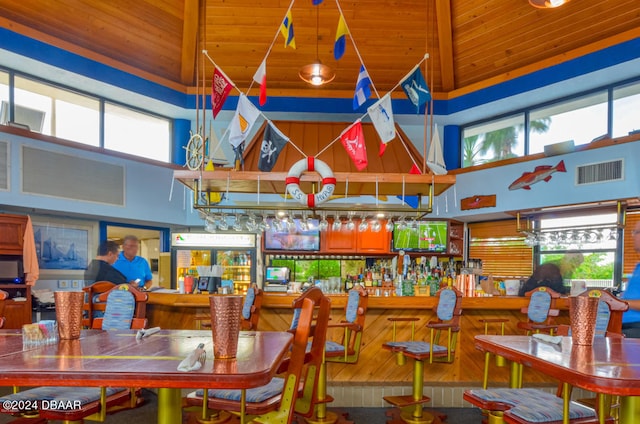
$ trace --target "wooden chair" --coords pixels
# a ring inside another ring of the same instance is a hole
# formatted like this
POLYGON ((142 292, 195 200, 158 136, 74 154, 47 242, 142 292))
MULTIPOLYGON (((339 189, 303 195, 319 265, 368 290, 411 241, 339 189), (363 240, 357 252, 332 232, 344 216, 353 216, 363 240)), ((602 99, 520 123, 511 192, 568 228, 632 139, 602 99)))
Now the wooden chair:
POLYGON ((313 368, 319 367, 318 372, 313 372, 313 377, 317 382, 316 387, 311 387, 313 380, 305 381, 305 389, 316 393, 303 397, 300 401, 296 412, 306 418, 308 422, 334 423, 342 419, 339 415, 327 410, 326 405, 334 400, 327 393, 327 362, 354 364, 358 361, 361 347, 368 301, 368 293, 364 287, 357 285, 348 292, 348 298, 345 308, 344 318, 339 322, 327 325, 329 329, 338 329, 341 333, 339 342, 326 340, 324 346, 320 345, 321 339, 315 340, 316 346, 312 346, 312 350, 318 350, 314 355, 321 355, 324 348, 324 360, 316 361, 312 364, 313 368))
POLYGON ((5 305, 5 301, 8 297, 8 293, 6 291, 0 290, 0 327, 1 329, 4 325, 5 321, 4 312, 5 305))
POLYGON ((100 294, 105 293, 117 285, 108 281, 98 281, 89 286, 85 287, 82 289, 85 293, 85 298, 83 304, 83 315, 82 326, 88 329, 92 328, 94 318, 98 316, 102 316, 106 307, 105 302, 100 302, 98 298, 100 294))
MULTIPOLYGON (((134 408, 145 402, 139 396, 140 390, 135 388, 46 386, 34 388, 19 392, 14 387, 14 393, 1 399, 24 400, 47 399, 62 405, 77 401, 81 401, 81 407, 76 409, 43 409, 38 412, 38 417, 47 420, 80 421, 84 419, 102 422, 106 419, 106 415, 122 410, 134 408)), ((143 310, 139 304, 147 301, 147 294, 131 288, 126 284, 112 287, 108 292, 102 292, 100 301, 105 303, 105 316, 93 320, 92 325, 94 329, 102 329, 106 331, 123 329, 142 328, 146 327, 146 318, 135 317, 136 311, 143 310)), ((61 341, 59 349, 64 349, 64 345, 61 341)))
POLYGON ((275 423, 291 423, 298 404, 298 400, 309 394, 307 388, 307 379, 315 380, 314 376, 310 374, 310 363, 321 363, 330 312, 330 300, 317 288, 312 288, 293 302, 294 316, 291 330, 294 335, 294 343, 290 355, 283 363, 284 378, 276 377, 266 386, 260 388, 244 390, 199 390, 188 395, 185 399, 187 405, 203 406, 203 413, 214 411, 214 415, 202 416, 202 421, 212 420, 221 423, 229 413, 240 414, 244 411, 248 416, 248 422, 275 423), (314 351, 314 344, 318 345, 321 341, 322 346, 314 351), (206 395, 208 399, 206 406, 203 401, 206 395), (313 339, 309 350, 309 338, 313 339), (301 382, 304 375, 304 386, 301 382), (244 396, 246 403, 241 402, 244 396))
MULTIPOLYGON (((595 398, 575 401, 571 401, 571 385, 561 383, 555 396, 537 389, 527 389, 515 388, 488 390, 477 391, 471 390, 466 390, 462 398, 484 410, 486 414, 492 417, 495 424, 502 422, 522 424, 529 424, 533 422, 542 422, 546 424, 562 423, 564 401, 569 402, 571 414, 570 424, 585 423, 602 423, 615 421, 612 415, 612 396, 599 395, 595 398), (540 421, 541 417, 548 417, 547 421, 540 421), (521 404, 525 408, 518 408, 521 404)), ((626 302, 617 298, 607 291, 595 289, 583 292, 580 296, 598 297, 600 299, 595 331, 596 337, 621 337, 622 315, 629 307, 626 302)), ((565 336, 570 335, 570 327, 566 325, 558 325, 557 334, 565 336)))
POLYGON ((540 332, 553 334, 558 327, 554 322, 554 318, 560 314, 554 302, 561 296, 561 294, 545 286, 540 286, 524 294, 529 298, 528 305, 520 310, 527 317, 526 321, 521 321, 517 323, 517 328, 525 330, 527 335, 540 332))
POLYGON ((426 326, 429 330, 429 342, 414 341, 402 342, 386 342, 382 347, 395 353, 400 353, 406 357, 414 360, 413 383, 413 394, 406 396, 387 396, 383 399, 400 410, 400 418, 401 422, 422 423, 432 423, 435 418, 430 414, 423 412, 423 404, 429 402, 430 398, 423 395, 424 377, 424 363, 428 361, 429 365, 435 362, 453 363, 460 325, 462 293, 454 287, 446 287, 439 290, 436 295, 438 300, 435 310, 436 317, 428 322, 426 326))

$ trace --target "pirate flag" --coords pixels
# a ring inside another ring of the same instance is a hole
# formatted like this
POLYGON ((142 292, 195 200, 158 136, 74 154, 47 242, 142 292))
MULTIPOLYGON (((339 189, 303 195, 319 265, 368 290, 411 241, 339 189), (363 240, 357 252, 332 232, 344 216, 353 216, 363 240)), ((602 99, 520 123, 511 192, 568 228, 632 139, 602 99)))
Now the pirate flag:
POLYGON ((265 172, 270 172, 273 168, 277 160, 280 153, 289 140, 286 136, 285 136, 269 121, 265 129, 259 157, 258 166, 259 170, 265 172))

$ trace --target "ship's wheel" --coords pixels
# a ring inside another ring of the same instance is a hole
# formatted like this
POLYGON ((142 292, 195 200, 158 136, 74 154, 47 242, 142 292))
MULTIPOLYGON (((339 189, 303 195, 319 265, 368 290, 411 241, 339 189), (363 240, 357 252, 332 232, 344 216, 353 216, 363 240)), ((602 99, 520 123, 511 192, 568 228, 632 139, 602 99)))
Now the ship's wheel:
POLYGON ((192 171, 201 169, 203 163, 204 157, 204 141, 203 137, 199 134, 193 134, 190 139, 186 147, 186 166, 192 171))

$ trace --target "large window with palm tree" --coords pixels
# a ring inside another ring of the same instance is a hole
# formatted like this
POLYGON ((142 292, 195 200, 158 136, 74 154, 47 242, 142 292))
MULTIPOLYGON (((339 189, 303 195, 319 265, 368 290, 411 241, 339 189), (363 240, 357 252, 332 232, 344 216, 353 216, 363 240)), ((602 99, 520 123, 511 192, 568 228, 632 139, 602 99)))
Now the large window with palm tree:
POLYGON ((607 87, 541 105, 535 105, 525 110, 515 111, 510 114, 479 123, 474 123, 462 128, 461 152, 462 156, 462 168, 543 152, 547 145, 571 141, 577 146, 587 144, 595 140, 611 137, 618 138, 640 130, 640 120, 637 112, 640 107, 640 82, 636 80, 617 83, 607 87))
POLYGON ((490 122, 468 127, 463 130, 463 167, 471 166, 525 155, 525 141, 524 133, 525 123, 524 114, 510 116, 495 120, 490 122))

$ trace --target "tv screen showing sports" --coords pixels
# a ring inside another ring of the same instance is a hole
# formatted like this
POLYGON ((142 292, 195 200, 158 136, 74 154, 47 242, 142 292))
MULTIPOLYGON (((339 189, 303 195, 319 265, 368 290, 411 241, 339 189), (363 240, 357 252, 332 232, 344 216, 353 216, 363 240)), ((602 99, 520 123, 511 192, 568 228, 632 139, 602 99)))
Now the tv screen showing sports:
POLYGON ((407 225, 396 223, 394 225, 392 244, 392 250, 397 251, 418 252, 445 253, 447 249, 448 221, 417 221, 415 224, 407 225))
POLYGON ((274 225, 273 219, 268 220, 271 228, 264 231, 264 250, 271 250, 296 251, 316 251, 320 250, 320 232, 318 227, 319 219, 309 219, 305 221, 309 224, 304 227, 299 219, 294 219, 295 228, 281 228, 281 225, 274 225))

